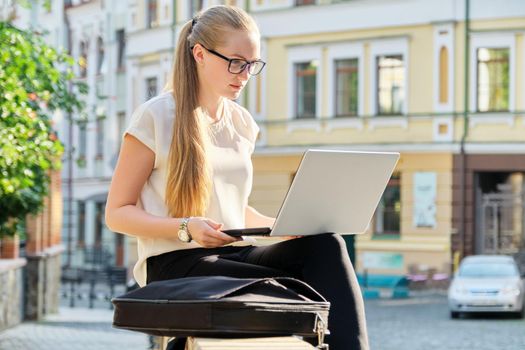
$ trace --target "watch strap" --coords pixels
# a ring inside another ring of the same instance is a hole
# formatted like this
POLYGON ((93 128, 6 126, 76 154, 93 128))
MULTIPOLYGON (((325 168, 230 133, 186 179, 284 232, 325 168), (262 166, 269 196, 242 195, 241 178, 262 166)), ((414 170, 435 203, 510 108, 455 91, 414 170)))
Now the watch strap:
POLYGON ((192 237, 188 229, 188 224, 191 218, 192 217, 185 217, 184 219, 183 217, 179 226, 179 231, 184 231, 188 237, 189 238, 187 241, 187 242, 191 242, 192 241, 192 237))

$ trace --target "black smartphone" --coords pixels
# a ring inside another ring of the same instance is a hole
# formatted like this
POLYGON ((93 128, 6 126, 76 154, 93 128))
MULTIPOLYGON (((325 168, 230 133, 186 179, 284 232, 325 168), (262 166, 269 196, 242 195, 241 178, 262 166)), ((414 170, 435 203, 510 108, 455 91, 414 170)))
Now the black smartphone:
POLYGON ((248 236, 266 236, 270 234, 272 230, 268 227, 259 227, 257 228, 251 228, 235 229, 223 230, 221 231, 233 237, 248 236))

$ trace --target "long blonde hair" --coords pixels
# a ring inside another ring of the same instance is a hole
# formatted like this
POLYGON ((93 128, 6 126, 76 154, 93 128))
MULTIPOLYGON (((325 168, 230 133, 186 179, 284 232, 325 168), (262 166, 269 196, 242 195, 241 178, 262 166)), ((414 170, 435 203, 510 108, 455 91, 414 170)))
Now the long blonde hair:
POLYGON ((204 117, 198 103, 199 89, 199 83, 196 63, 193 56, 192 49, 197 42, 208 48, 213 49, 225 43, 227 37, 226 32, 233 30, 241 30, 258 33, 258 29, 253 19, 243 10, 235 7, 223 5, 212 7, 201 13, 185 24, 181 30, 177 45, 171 86, 175 102, 175 119, 171 144, 168 159, 168 171, 165 197, 169 215, 173 217, 198 216, 203 216, 208 206, 211 188, 211 167, 206 155, 209 129, 207 121, 204 117))

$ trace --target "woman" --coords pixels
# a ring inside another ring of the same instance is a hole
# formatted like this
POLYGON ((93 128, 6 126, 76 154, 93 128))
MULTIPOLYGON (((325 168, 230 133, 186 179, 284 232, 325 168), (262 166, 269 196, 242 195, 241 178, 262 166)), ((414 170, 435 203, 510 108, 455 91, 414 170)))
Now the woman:
POLYGON ((106 212, 106 223, 111 230, 138 237, 138 259, 134 272, 140 286, 152 281, 192 276, 221 275, 244 278, 286 276, 302 279, 324 295, 331 304, 329 327, 332 334, 327 340, 332 349, 368 349, 363 304, 359 287, 342 238, 334 233, 291 239, 269 246, 257 247, 247 240, 233 238, 220 230, 234 228, 272 226, 274 219, 261 214, 247 204, 252 185, 252 169, 251 156, 259 129, 248 112, 234 102, 251 76, 260 73, 266 63, 260 60, 260 35, 254 20, 241 9, 227 6, 215 6, 201 13, 182 28, 176 52, 171 91, 162 94, 141 105, 134 114, 125 135, 109 193, 106 212))

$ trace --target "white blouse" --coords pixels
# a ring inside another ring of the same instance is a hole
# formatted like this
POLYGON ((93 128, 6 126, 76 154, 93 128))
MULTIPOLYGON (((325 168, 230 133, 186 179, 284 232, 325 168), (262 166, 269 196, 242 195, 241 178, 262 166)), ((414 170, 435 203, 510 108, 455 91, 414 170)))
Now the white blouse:
MULTIPOLYGON (((251 158, 259 128, 247 110, 230 100, 225 99, 223 118, 217 122, 210 124, 212 145, 207 149, 213 172, 211 196, 206 216, 224 225, 224 229, 241 228, 245 226, 245 211, 252 185, 253 173, 251 158)), ((171 92, 165 92, 138 107, 131 118, 131 122, 124 135, 130 133, 155 153, 154 169, 142 189, 138 205, 153 216, 168 217, 168 210, 165 204, 165 191, 167 180, 167 161, 172 138, 173 125, 175 116, 174 99, 171 92)), ((185 243, 178 241, 177 232, 173 232, 173 239, 146 238, 138 237, 138 260, 134 268, 134 276, 140 286, 146 285, 146 258, 180 249, 202 247, 196 242, 185 243)), ((232 245, 246 245, 252 242, 240 241, 232 245)))

